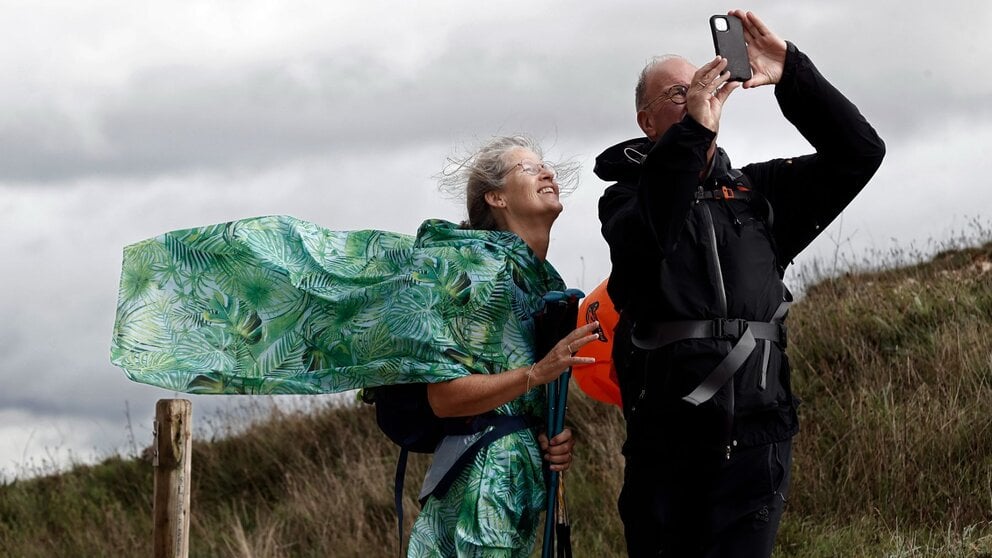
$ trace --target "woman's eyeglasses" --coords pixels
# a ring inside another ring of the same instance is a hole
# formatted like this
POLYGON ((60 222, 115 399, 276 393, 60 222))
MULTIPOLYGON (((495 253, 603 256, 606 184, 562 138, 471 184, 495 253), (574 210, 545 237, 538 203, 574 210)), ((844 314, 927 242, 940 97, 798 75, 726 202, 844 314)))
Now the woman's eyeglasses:
POLYGON ((557 178, 557 172, 553 165, 547 162, 537 163, 528 160, 524 160, 515 164, 511 169, 516 167, 520 167, 521 171, 526 174, 535 176, 546 170, 552 175, 552 179, 557 178))

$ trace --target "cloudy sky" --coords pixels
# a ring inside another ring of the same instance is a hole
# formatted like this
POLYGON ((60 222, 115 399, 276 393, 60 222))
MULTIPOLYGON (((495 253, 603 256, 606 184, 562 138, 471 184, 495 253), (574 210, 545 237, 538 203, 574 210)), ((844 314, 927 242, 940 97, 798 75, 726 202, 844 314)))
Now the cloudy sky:
MULTIPOLYGON (((447 2, 199 0, 0 0, 0 244, 4 272, 0 281, 0 469, 8 478, 49 461, 88 460, 128 447, 127 408, 138 447, 150 443, 154 400, 173 394, 130 382, 108 360, 122 246, 169 230, 265 214, 290 214, 335 229, 380 228, 412 233, 425 217, 462 218, 460 206, 438 194, 434 178, 448 155, 496 133, 528 132, 544 142, 551 160, 569 157, 583 164, 582 180, 555 228, 550 257, 571 285, 591 289, 608 274, 608 253, 599 235, 594 206, 604 186, 592 173, 593 159, 604 147, 640 134, 633 119, 632 92, 637 73, 650 55, 675 52, 701 63, 713 55, 706 19, 736 6, 713 2, 658 2, 447 2)), ((992 3, 835 1, 754 2, 751 6, 776 32, 809 54, 824 74, 854 101, 887 142, 888 156, 870 186, 797 262, 797 268, 819 261, 827 267, 894 249, 930 251, 934 245, 990 225, 992 163, 984 150, 992 143, 992 80, 987 73, 992 3)), ((779 114, 770 88, 734 92, 724 112, 720 141, 737 164, 805 153, 811 149, 779 114)), ((193 397, 198 417, 244 402, 241 398, 193 397)))

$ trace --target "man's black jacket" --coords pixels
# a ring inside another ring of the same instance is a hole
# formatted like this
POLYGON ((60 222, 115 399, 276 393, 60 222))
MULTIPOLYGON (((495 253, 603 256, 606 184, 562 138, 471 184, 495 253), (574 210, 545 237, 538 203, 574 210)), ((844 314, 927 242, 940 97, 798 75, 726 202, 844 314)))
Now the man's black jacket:
POLYGON ((880 165, 884 152, 883 142, 853 104, 824 79, 806 56, 789 42, 783 75, 774 92, 784 115, 815 148, 816 154, 751 164, 740 169, 754 194, 751 200, 697 201, 697 191, 732 185, 736 176, 725 153, 719 149, 705 180, 706 152, 716 135, 688 116, 670 128, 655 144, 646 138, 627 141, 605 150, 596 160, 595 173, 602 179, 615 182, 600 199, 599 214, 613 264, 607 291, 622 316, 614 349, 628 423, 627 452, 641 446, 650 450, 659 439, 669 438, 718 447, 736 442, 746 446, 786 439, 798 429, 789 379, 788 362, 778 342, 770 350, 754 351, 735 376, 734 394, 726 389, 696 409, 682 400, 730 350, 731 341, 712 339, 684 340, 646 354, 636 354, 623 334, 637 323, 732 318, 769 322, 781 302, 792 298, 780 280, 786 265, 824 229, 862 189, 880 165))

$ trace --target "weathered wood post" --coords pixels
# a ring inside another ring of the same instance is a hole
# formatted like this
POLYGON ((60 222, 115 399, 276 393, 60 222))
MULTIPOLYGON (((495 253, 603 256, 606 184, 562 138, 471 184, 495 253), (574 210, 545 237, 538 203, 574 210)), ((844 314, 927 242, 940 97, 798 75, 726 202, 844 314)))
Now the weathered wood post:
POLYGON ((191 434, 191 415, 192 405, 189 400, 175 399, 162 399, 157 402, 154 429, 154 486, 153 519, 154 524, 153 541, 153 558, 188 558, 188 549, 190 516, 191 434))

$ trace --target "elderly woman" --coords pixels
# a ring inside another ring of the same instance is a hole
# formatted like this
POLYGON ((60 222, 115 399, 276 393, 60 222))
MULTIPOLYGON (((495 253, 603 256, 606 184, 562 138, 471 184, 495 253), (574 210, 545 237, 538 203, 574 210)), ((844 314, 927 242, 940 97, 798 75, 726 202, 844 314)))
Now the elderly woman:
MULTIPOLYGON (((429 404, 438 417, 471 417, 486 414, 527 417, 544 414, 543 384, 553 381, 569 366, 590 361, 573 353, 596 338, 595 323, 574 330, 538 361, 535 351, 534 314, 543 307, 543 294, 565 286, 546 258, 552 224, 562 210, 555 170, 542 160, 538 146, 524 137, 495 138, 444 180, 465 188, 470 218, 461 226, 433 219, 422 224, 416 237, 381 231, 332 231, 288 217, 263 217, 169 233, 126 247, 111 357, 135 381, 193 393, 323 393, 396 384, 426 383, 429 404)), ((564 470, 571 461, 571 436, 568 430, 549 442, 532 428, 522 428, 500 437, 478 451, 444 491, 429 491, 409 543, 409 556, 527 556, 533 546, 544 498, 541 451, 555 470, 564 470)))
MULTIPOLYGON (((530 430, 523 430, 500 438, 475 456, 473 463, 462 472, 444 498, 429 498, 415 524, 409 547, 409 556, 527 556, 533 546, 542 508, 544 484, 537 444, 530 430)), ((463 228, 504 232, 497 236, 501 245, 517 254, 516 269, 536 284, 531 295, 565 287, 546 259, 551 227, 563 209, 555 169, 543 161, 537 144, 524 137, 496 138, 467 161, 455 180, 465 184, 469 217, 463 228)), ((543 391, 532 388, 553 381, 569 366, 594 360, 573 355, 580 347, 598 338, 594 331, 598 324, 591 324, 573 331, 535 365, 529 357, 530 347, 510 346, 504 371, 497 374, 476 374, 428 385, 429 403, 438 416, 473 416, 496 409, 510 415, 539 415, 544 409, 543 391)), ((548 455, 554 470, 565 470, 571 458, 571 432, 567 431, 553 440, 548 455)), ((549 448, 543 433, 540 440, 542 448, 549 448)))

